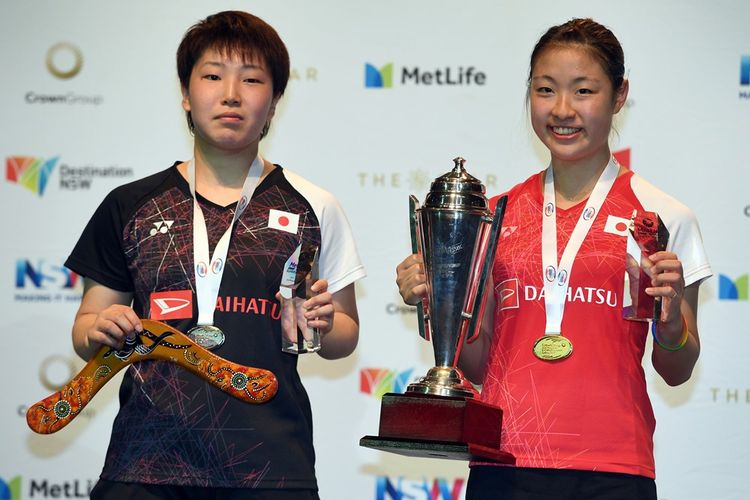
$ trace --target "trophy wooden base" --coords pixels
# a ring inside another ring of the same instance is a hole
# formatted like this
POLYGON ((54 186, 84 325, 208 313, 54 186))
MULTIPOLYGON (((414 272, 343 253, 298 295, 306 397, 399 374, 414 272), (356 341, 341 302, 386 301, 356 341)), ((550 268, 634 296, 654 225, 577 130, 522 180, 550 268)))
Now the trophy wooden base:
POLYGON ((451 397, 411 393, 404 394, 388 393, 382 397, 379 436, 365 436, 360 441, 361 446, 408 456, 462 460, 485 460, 511 464, 516 461, 513 456, 500 450, 500 440, 502 417, 502 409, 478 401, 472 398, 451 397))

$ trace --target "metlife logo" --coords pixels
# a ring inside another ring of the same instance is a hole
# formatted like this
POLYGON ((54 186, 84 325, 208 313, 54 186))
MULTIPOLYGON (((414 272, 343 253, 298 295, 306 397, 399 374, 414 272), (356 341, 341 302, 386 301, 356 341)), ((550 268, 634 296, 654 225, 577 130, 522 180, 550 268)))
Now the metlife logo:
POLYGON ((391 61, 379 67, 369 63, 364 64, 364 87, 372 89, 391 89, 397 84, 402 87, 411 86, 438 87, 483 86, 487 83, 487 74, 473 66, 448 66, 428 69, 417 66, 405 66, 397 67, 391 61))
POLYGON ((719 274, 719 300, 740 301, 746 301, 749 299, 750 281, 750 275, 744 274, 734 279, 726 274, 719 274))
POLYGON ((76 479, 61 481, 54 481, 47 479, 27 479, 25 482, 22 476, 18 475, 8 480, 0 477, 0 500, 20 500, 23 498, 89 498, 96 481, 90 479, 86 480, 76 479))

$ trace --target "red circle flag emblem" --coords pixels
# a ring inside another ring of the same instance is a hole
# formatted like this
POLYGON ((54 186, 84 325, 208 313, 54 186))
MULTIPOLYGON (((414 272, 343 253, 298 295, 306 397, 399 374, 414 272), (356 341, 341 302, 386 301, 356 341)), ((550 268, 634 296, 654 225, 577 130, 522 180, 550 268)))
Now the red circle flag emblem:
POLYGON ((283 211, 272 209, 269 210, 268 224, 268 228, 276 229, 294 234, 297 234, 299 223, 299 215, 283 211))

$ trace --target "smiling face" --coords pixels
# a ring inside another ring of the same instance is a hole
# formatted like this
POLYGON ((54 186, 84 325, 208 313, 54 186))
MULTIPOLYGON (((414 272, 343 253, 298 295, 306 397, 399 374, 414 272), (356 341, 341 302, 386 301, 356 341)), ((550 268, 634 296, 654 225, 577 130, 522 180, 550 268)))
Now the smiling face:
POLYGON ((263 61, 246 61, 235 55, 228 55, 214 49, 208 49, 203 53, 194 66, 190 75, 189 87, 182 89, 183 96, 182 105, 184 110, 190 113, 194 127, 195 138, 201 145, 228 152, 238 152, 246 150, 256 150, 264 127, 273 117, 277 100, 273 94, 273 83, 271 75, 263 61))
POLYGON ((532 127, 539 138, 550 151, 553 165, 588 164, 605 165, 610 155, 608 140, 613 117, 624 105, 628 91, 627 80, 615 93, 612 82, 600 64, 586 49, 578 44, 549 46, 539 55, 531 71, 529 94, 532 127))

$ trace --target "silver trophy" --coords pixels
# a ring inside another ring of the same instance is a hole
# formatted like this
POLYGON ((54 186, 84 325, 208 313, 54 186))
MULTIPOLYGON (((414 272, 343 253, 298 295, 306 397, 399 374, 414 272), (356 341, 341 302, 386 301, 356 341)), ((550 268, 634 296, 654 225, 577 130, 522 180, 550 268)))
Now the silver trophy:
POLYGON ((516 458, 501 449, 502 409, 476 399, 477 391, 457 367, 462 346, 478 336, 484 307, 485 287, 493 262, 507 197, 499 198, 494 214, 489 209, 484 186, 464 169, 464 159, 456 157, 454 170, 433 181, 424 205, 420 208, 416 197, 410 196, 410 221, 413 252, 422 255, 427 285, 427 295, 418 306, 420 335, 432 341, 436 365, 422 378, 408 386, 405 394, 387 393, 382 396, 379 431, 377 436, 365 436, 359 440, 361 446, 409 456, 464 460, 478 459, 503 463, 514 463, 516 458))
POLYGON ((460 351, 465 342, 471 342, 478 336, 485 302, 485 286, 491 270, 505 208, 506 197, 499 199, 494 214, 490 210, 484 187, 479 180, 467 173, 464 167, 465 159, 454 158, 453 170, 434 180, 421 208, 415 196, 410 197, 410 221, 413 251, 423 257, 427 288, 427 296, 418 306, 420 336, 432 342, 436 364, 425 376, 408 386, 406 392, 444 396, 471 398, 477 395, 477 391, 457 367, 460 351))

